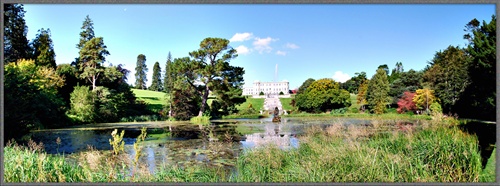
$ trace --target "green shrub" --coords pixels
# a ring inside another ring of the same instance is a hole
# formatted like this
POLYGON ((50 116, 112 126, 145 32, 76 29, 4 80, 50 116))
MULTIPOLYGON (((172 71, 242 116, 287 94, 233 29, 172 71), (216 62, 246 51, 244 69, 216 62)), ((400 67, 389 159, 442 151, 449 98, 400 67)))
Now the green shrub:
POLYGON ((88 123, 89 122, 93 122, 95 117, 95 94, 90 90, 88 86, 76 86, 73 91, 70 95, 71 108, 70 113, 77 116, 80 120, 82 122, 88 123))
POLYGON ((265 94, 261 91, 259 94, 261 96, 265 94))
POLYGON ((279 95, 283 95, 285 94, 281 91, 280 90, 279 95))

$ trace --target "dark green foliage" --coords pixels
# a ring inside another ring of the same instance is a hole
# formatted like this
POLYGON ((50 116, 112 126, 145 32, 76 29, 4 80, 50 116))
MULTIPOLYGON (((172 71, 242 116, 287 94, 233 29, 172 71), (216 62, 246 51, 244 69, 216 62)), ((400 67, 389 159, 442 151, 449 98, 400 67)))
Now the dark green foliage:
POLYGON ((423 76, 424 81, 429 83, 431 89, 435 90, 435 95, 442 103, 445 113, 452 112, 452 108, 459 99, 461 94, 462 94, 469 83, 469 79, 467 71, 467 66, 470 60, 469 56, 466 55, 465 51, 458 47, 450 46, 443 51, 436 52, 435 56, 430 63, 430 67, 425 72, 423 76))
POLYGON ((78 78, 77 71, 75 67, 68 64, 59 64, 61 65, 57 65, 56 72, 57 74, 65 79, 64 85, 60 88, 58 89, 58 93, 64 101, 66 106, 69 108, 70 106, 70 95, 73 91, 75 86, 79 84, 83 84, 85 82, 78 78))
POLYGON ((467 54, 471 56, 471 61, 468 66, 467 71, 468 69, 471 84, 467 87, 459 101, 460 102, 457 111, 460 117, 464 117, 494 121, 496 120, 496 38, 496 16, 493 14, 491 21, 488 23, 484 20, 481 25, 478 20, 474 19, 466 25, 466 31, 470 32, 464 35, 464 39, 468 39, 469 43, 466 49, 467 54))
POLYGON ((5 137, 6 141, 12 138, 18 138, 29 132, 29 130, 37 128, 50 128, 65 125, 67 121, 64 112, 64 102, 57 94, 57 88, 61 87, 65 81, 55 73, 53 69, 45 67, 39 67, 35 65, 34 61, 30 60, 21 60, 16 63, 10 63, 5 66, 4 83, 4 108, 9 108, 4 110, 4 117, 5 137))
MULTIPOLYGON (((95 37, 95 35, 93 29, 93 22, 90 18, 89 15, 87 15, 84 20, 81 28, 82 30, 79 35, 80 35, 79 43, 76 46, 77 49, 80 50, 84 47, 85 43, 89 41, 95 37)), ((81 61, 80 57, 77 57, 71 64, 72 66, 76 66, 78 69, 80 66, 80 61, 81 61)), ((82 72, 79 68, 80 72, 79 70, 80 74, 82 72)))
POLYGON ((296 95, 296 104, 299 110, 303 111, 312 112, 324 112, 328 110, 337 109, 345 107, 349 107, 351 104, 350 95, 348 91, 338 88, 340 87, 339 83, 335 82, 331 79, 321 79, 311 83, 309 87, 302 93, 296 95))
POLYGON ((38 30, 38 33, 32 44, 34 50, 34 54, 33 57, 37 65, 45 66, 50 67, 55 69, 56 67, 55 54, 51 37, 50 29, 46 30, 42 28, 42 29, 38 30))
POLYGON ((355 76, 348 80, 344 83, 342 83, 341 88, 342 88, 350 92, 350 93, 357 94, 359 86, 366 80, 367 80, 366 73, 364 72, 359 72, 361 73, 356 72, 355 75, 355 76))
POLYGON ((423 72, 410 69, 410 70, 406 72, 402 72, 399 74, 399 78, 394 80, 390 85, 389 95, 392 99, 391 104, 396 104, 398 100, 402 97, 404 92, 406 91, 410 92, 414 92, 418 89, 424 88, 422 86, 422 78, 423 72))
POLYGON ((229 65, 230 60, 237 57, 236 50, 229 46, 229 40, 221 38, 209 38, 204 39, 200 44, 200 48, 198 50, 188 53, 194 60, 183 60, 179 73, 183 77, 183 81, 196 90, 202 101, 198 116, 202 116, 207 108, 207 102, 210 91, 215 92, 228 107, 232 107, 235 103, 231 98, 235 96, 241 96, 241 91, 236 90, 232 91, 231 95, 221 95, 219 94, 225 90, 240 89, 243 84, 243 77, 244 72, 243 68, 229 65))
POLYGON ((173 92, 172 113, 173 117, 177 120, 188 120, 193 117, 196 116, 200 106, 201 102, 200 97, 198 96, 196 91, 190 86, 186 86, 185 89, 174 89, 173 92))
POLYGON ((136 89, 140 89, 145 90, 146 88, 146 82, 147 80, 146 73, 148 70, 147 66, 146 65, 146 56, 142 54, 139 54, 137 58, 137 61, 135 71, 136 71, 135 76, 136 79, 135 86, 136 89))
POLYGON ((218 79, 214 80, 212 86, 213 84, 213 92, 216 97, 217 102, 220 104, 221 114, 226 115, 232 114, 238 112, 236 106, 242 104, 247 100, 242 96, 242 92, 241 85, 242 87, 243 77, 244 71, 242 67, 236 67, 230 66, 224 74, 226 80, 218 79))
POLYGON ((149 90, 158 91, 162 91, 163 89, 163 85, 161 81, 161 69, 158 61, 154 65, 153 69, 152 82, 151 87, 150 85, 149 90))
POLYGON ((386 71, 382 68, 379 68, 376 73, 371 79, 369 82, 368 86, 367 95, 367 102, 369 106, 369 107, 373 112, 377 114, 381 114, 385 112, 387 104, 390 102, 390 98, 388 97, 389 87, 389 83, 387 77, 386 71))
POLYGON ((261 96, 265 95, 262 91, 258 94, 261 96))
POLYGON ((3 18, 4 26, 4 63, 16 62, 20 59, 30 59, 32 50, 29 44, 27 37, 28 28, 24 19, 24 15, 26 12, 24 9, 22 4, 4 4, 4 14, 3 18))
POLYGON ((391 84, 396 80, 400 78, 400 76, 404 71, 403 67, 402 62, 397 62, 394 69, 392 71, 390 75, 391 76, 388 76, 389 83, 391 84))
POLYGON ((175 82, 174 76, 175 72, 173 72, 172 67, 172 57, 170 51, 168 54, 166 63, 165 68, 164 81, 163 79, 164 87, 163 85, 164 90, 166 93, 170 93, 173 87, 173 82, 175 82))
POLYGON ((279 95, 283 95, 285 94, 281 91, 280 90, 279 95))
POLYGON ((96 115, 95 112, 95 96, 93 92, 86 86, 76 86, 70 96, 71 108, 70 113, 77 116, 80 121, 83 122, 87 123, 89 122, 93 122, 96 115))
POLYGON ((78 44, 77 45, 77 49, 81 50, 84 47, 85 43, 89 41, 95 37, 94 30, 93 22, 90 18, 89 15, 87 15, 84 20, 81 28, 82 30, 80 33, 80 39, 78 44))
POLYGON ((384 65, 379 65, 377 69, 383 69, 386 73, 387 76, 389 76, 389 68, 387 64, 382 64, 384 65))
POLYGON ((315 80, 312 78, 308 78, 308 79, 303 82, 303 83, 299 88, 297 92, 297 94, 299 94, 305 92, 305 91, 315 80))
POLYGON ((104 77, 113 79, 118 77, 114 76, 109 76, 110 69, 106 69, 102 66, 105 61, 105 56, 109 55, 109 52, 107 50, 102 37, 96 37, 86 42, 83 47, 80 51, 79 65, 79 70, 81 73, 79 76, 80 78, 85 79, 92 84, 92 89, 95 90, 97 81, 100 78, 104 77))

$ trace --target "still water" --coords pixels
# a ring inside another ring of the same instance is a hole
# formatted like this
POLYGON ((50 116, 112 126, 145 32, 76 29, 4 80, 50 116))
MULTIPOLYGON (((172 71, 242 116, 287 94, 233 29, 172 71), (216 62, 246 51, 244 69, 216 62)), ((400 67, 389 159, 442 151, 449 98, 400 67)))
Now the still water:
MULTIPOLYGON (((133 145, 142 127, 147 127, 148 136, 142 144, 143 149, 140 161, 153 173, 158 166, 171 165, 188 166, 194 164, 204 164, 216 166, 233 167, 239 154, 245 151, 272 144, 284 150, 300 147, 299 135, 303 133, 305 129, 314 125, 325 128, 331 125, 370 125, 370 120, 346 118, 342 119, 332 118, 287 118, 278 123, 271 122, 271 118, 261 119, 212 120, 210 125, 199 125, 190 123, 154 122, 114 123, 91 124, 62 129, 39 130, 31 132, 31 138, 36 142, 43 142, 46 153, 55 154, 66 154, 69 158, 73 154, 88 150, 89 146, 98 150, 107 151, 112 149, 109 143, 113 129, 124 130, 125 153, 134 160, 135 152, 133 145), (57 138, 61 138, 61 143, 56 143, 57 138)), ((407 121, 416 124, 421 121, 407 121)))

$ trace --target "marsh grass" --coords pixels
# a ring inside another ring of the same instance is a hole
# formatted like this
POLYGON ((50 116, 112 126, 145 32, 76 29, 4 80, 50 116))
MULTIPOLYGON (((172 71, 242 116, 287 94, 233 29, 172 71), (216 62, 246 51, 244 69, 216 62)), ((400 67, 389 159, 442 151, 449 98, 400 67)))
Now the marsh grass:
POLYGON ((386 182, 478 182, 481 169, 480 155, 478 150, 476 137, 467 134, 454 127, 446 127, 435 124, 421 129, 399 130, 394 126, 379 123, 375 123, 370 127, 333 125, 323 130, 319 127, 312 127, 306 131, 304 136, 300 137, 301 143, 297 150, 283 151, 271 146, 246 153, 239 158, 237 164, 239 174, 237 178, 239 182, 386 182), (374 132, 383 127, 396 129, 395 132, 374 132))

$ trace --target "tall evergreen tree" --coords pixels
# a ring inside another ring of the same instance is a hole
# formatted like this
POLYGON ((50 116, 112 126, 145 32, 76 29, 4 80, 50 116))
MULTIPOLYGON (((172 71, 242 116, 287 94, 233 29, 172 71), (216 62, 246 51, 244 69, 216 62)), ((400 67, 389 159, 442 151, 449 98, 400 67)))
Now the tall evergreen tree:
POLYGON ((30 59, 31 57, 32 50, 29 44, 27 37, 28 28, 24 19, 25 11, 22 4, 4 4, 4 15, 3 19, 4 23, 4 63, 8 63, 12 62, 16 63, 20 59, 30 59))
POLYGON ((143 54, 139 54, 137 58, 137 61, 135 71, 136 71, 135 76, 136 80, 135 84, 135 88, 140 89, 146 89, 146 82, 147 80, 146 73, 148 70, 146 64, 146 56, 143 54))
MULTIPOLYGON (((76 48, 79 50, 81 50, 84 46, 87 41, 89 41, 95 37, 94 30, 93 22, 90 18, 89 15, 87 15, 84 20, 81 28, 82 30, 80 33, 80 39, 78 44, 76 44, 76 48)), ((80 58, 76 58, 75 61, 72 62, 71 65, 78 67, 79 65, 80 58)))
POLYGON ((82 30, 80 33, 80 39, 78 44, 76 45, 77 49, 82 49, 86 42, 89 41, 95 37, 93 22, 90 18, 89 15, 87 15, 84 20, 81 28, 82 30))
POLYGON ((471 83, 464 92, 461 105, 461 111, 460 116, 468 117, 478 119, 482 119, 494 121, 496 118, 496 50, 496 16, 493 14, 491 20, 488 24, 485 20, 481 23, 476 19, 471 20, 466 26, 465 31, 470 32, 464 35, 464 39, 469 41, 466 51, 472 58, 471 62, 468 67, 468 70, 471 83))
POLYGON ((107 73, 102 65, 105 61, 105 56, 110 54, 109 53, 106 48, 108 48, 104 44, 102 37, 96 37, 86 42, 84 46, 80 51, 80 65, 79 69, 82 73, 80 74, 80 78, 88 80, 92 85, 92 90, 95 90, 96 86, 97 79, 104 76, 110 73, 107 73))
POLYGON ((32 44, 33 46, 34 51, 34 55, 33 56, 36 64, 38 65, 50 67, 54 69, 56 68, 55 54, 51 37, 50 29, 46 30, 42 28, 42 29, 38 30, 38 33, 32 44))
POLYGON ((161 81, 161 69, 159 63, 160 62, 155 62, 153 69, 152 79, 152 83, 150 87, 149 86, 149 90, 156 91, 162 91, 163 89, 163 85, 161 81))
POLYGON ((435 90, 435 94, 442 102, 445 113, 452 112, 452 108, 459 99, 461 94, 462 94, 469 83, 469 79, 467 71, 467 67, 470 57, 466 55, 465 51, 458 47, 450 46, 443 51, 436 52, 435 57, 430 61, 430 66, 423 76, 424 81, 429 83, 431 88, 435 90))
POLYGON ((170 51, 168 54, 165 68, 164 81, 163 80, 164 85, 163 87, 165 92, 168 93, 170 93, 173 88, 173 82, 176 81, 172 78, 174 78, 172 67, 172 57, 170 51))
POLYGON ((375 75, 372 78, 369 82, 368 87, 367 96, 367 100, 368 104, 373 112, 377 114, 381 114, 385 112, 386 108, 386 105, 390 102, 390 98, 388 96, 389 88, 389 84, 386 72, 387 71, 383 68, 378 68, 375 75))

